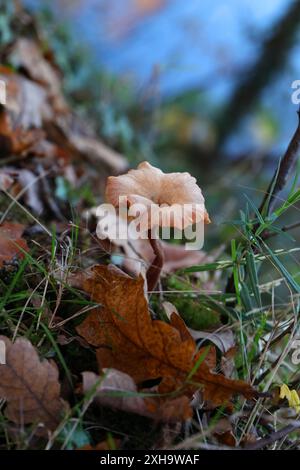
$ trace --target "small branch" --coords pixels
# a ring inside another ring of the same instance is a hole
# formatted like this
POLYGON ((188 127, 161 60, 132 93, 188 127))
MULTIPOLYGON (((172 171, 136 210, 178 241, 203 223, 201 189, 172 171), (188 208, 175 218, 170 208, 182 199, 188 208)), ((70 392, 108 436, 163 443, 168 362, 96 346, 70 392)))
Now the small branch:
POLYGON ((154 291, 158 283, 161 273, 162 268, 164 263, 164 255, 161 244, 159 239, 151 238, 151 230, 149 230, 149 241, 153 250, 155 257, 153 261, 146 274, 148 287, 148 291, 154 291))
POLYGON ((292 230, 296 228, 300 227, 300 222, 299 221, 292 224, 285 226, 281 229, 284 232, 288 232, 286 231, 292 230))
POLYGON ((289 434, 290 433, 300 428, 300 422, 296 424, 291 424, 289 425, 277 432, 275 432, 268 437, 259 439, 256 443, 249 444, 243 447, 246 450, 257 450, 269 445, 283 438, 289 434))
POLYGON ((271 181, 267 191, 258 212, 262 213, 265 208, 267 216, 271 211, 278 193, 283 190, 288 180, 289 175, 292 168, 295 164, 299 155, 300 149, 300 110, 298 110, 298 125, 296 130, 282 159, 281 160, 277 169, 271 181), (265 207, 267 203, 269 207, 265 207))
MULTIPOLYGON (((288 225, 285 226, 281 228, 281 232, 287 232, 296 228, 300 227, 300 222, 295 222, 295 223, 288 225)), ((271 232, 266 231, 264 234, 263 238, 264 240, 265 241, 276 236, 280 234, 280 232, 271 232)))
MULTIPOLYGON (((259 209, 260 214, 265 210, 265 215, 269 215, 275 202, 277 194, 284 189, 291 171, 297 160, 300 150, 300 107, 298 113, 298 126, 293 136, 283 157, 280 162, 272 179, 259 209), (265 207, 267 203, 269 207, 265 207)), ((234 293, 234 288, 233 275, 228 278, 225 293, 234 293)), ((262 239, 270 238, 271 234, 267 232, 261 234, 262 239)), ((254 233, 258 227, 258 224, 254 229, 254 233)), ((290 229, 295 228, 293 225, 290 229)))

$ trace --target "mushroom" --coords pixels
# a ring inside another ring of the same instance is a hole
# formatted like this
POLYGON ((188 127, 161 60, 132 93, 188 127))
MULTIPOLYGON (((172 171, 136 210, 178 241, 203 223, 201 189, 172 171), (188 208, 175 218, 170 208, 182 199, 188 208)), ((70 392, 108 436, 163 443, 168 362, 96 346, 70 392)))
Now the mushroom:
POLYGON ((166 173, 146 162, 142 162, 136 170, 131 170, 126 174, 118 176, 112 176, 108 178, 106 188, 106 200, 118 209, 124 198, 129 209, 136 205, 139 209, 139 223, 143 232, 147 231, 147 236, 155 256, 147 272, 148 291, 153 291, 159 280, 164 261, 163 251, 157 233, 157 227, 171 227, 182 230, 197 222, 209 223, 210 219, 204 205, 204 198, 195 178, 188 173, 166 173))

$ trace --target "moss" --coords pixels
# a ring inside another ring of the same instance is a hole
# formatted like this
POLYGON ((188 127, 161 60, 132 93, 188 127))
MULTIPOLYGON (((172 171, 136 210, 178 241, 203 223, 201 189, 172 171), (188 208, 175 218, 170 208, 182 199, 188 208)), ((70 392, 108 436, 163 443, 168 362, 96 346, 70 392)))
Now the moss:
POLYGON ((177 309, 183 319, 187 325, 191 328, 198 330, 208 330, 213 328, 220 324, 220 314, 216 312, 198 300, 191 297, 173 296, 168 299, 177 309))

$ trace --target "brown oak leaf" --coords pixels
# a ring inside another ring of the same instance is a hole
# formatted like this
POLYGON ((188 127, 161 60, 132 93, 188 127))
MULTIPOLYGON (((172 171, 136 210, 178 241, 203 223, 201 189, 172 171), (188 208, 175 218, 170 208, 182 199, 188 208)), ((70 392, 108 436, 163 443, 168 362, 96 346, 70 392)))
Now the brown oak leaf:
POLYGON ((155 389, 151 390, 151 396, 144 396, 138 393, 137 387, 133 380, 129 375, 114 369, 104 370, 105 374, 100 377, 92 372, 83 372, 83 392, 94 391, 94 402, 101 406, 105 406, 145 416, 159 421, 170 422, 186 421, 192 417, 192 412, 189 397, 183 396, 174 398, 164 397, 155 394, 155 389))
POLYGON ((58 370, 55 364, 46 360, 40 361, 38 354, 32 344, 26 338, 18 338, 14 344, 6 337, 0 335, 0 341, 5 343, 5 364, 0 364, 0 397, 7 402, 5 414, 10 421, 18 424, 41 423, 47 428, 51 430, 56 428, 59 423, 63 413, 66 408, 66 404, 60 397, 60 385, 58 379, 58 370))
POLYGON ((29 249, 26 242, 22 237, 25 228, 22 224, 9 222, 5 222, 0 225, 0 268, 4 263, 6 261, 11 261, 16 255, 20 258, 24 258, 24 251, 28 251, 29 249))
POLYGON ((115 368, 130 375, 138 383, 151 379, 161 379, 158 391, 162 393, 173 392, 184 394, 188 392, 192 395, 195 390, 203 388, 204 399, 212 401, 216 405, 223 404, 232 398, 236 394, 242 394, 246 397, 250 398, 256 395, 254 388, 242 381, 229 379, 212 371, 210 366, 205 360, 207 348, 198 351, 194 340, 188 335, 183 335, 181 323, 179 329, 172 325, 159 320, 152 320, 149 311, 147 301, 144 294, 144 281, 142 277, 132 279, 114 266, 98 266, 92 267, 83 283, 83 289, 90 294, 92 299, 101 305, 92 312, 78 328, 78 332, 91 344, 97 347, 97 357, 100 368, 115 368))

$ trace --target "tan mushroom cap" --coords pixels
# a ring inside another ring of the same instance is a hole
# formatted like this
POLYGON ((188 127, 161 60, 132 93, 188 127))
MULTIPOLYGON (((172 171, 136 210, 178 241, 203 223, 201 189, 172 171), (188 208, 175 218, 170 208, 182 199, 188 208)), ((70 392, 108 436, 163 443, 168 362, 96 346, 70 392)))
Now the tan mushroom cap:
POLYGON ((186 172, 182 173, 166 173, 146 162, 139 164, 137 169, 131 170, 126 174, 122 175, 116 177, 112 176, 108 178, 106 189, 106 201, 119 208, 119 202, 121 197, 126 197, 126 201, 129 208, 135 205, 139 205, 140 209, 139 214, 144 216, 143 223, 147 223, 150 229, 158 220, 158 225, 165 227, 174 227, 179 229, 183 229, 196 222, 210 223, 209 217, 204 205, 205 201, 201 190, 197 184, 196 179, 186 172))

